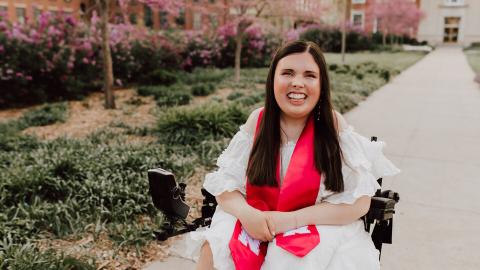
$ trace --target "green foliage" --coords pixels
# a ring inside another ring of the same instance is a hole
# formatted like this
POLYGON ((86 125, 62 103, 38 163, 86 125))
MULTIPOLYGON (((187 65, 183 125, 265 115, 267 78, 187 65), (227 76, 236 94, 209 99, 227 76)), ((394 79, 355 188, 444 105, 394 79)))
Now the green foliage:
POLYGON ((229 73, 229 69, 220 69, 202 68, 198 68, 189 73, 183 73, 179 75, 179 79, 186 84, 205 83, 209 82, 212 83, 219 83, 227 77, 229 73))
POLYGON ((178 82, 178 79, 177 74, 172 71, 161 69, 157 69, 143 76, 139 79, 139 83, 145 85, 163 85, 168 86, 174 84, 178 82))
POLYGON ((64 102, 60 103, 55 103, 47 104, 37 109, 32 110, 25 113, 20 120, 26 127, 31 126, 42 126, 49 125, 53 124, 57 122, 64 122, 67 116, 68 110, 68 105, 64 102))
POLYGON ((155 216, 157 212, 151 202, 146 174, 147 169, 159 167, 174 171, 180 181, 192 173, 198 157, 191 149, 171 149, 162 145, 127 145, 124 141, 106 140, 108 133, 98 133, 83 141, 60 139, 49 142, 39 143, 35 149, 17 147, 9 152, 0 152, 1 165, 0 170, 0 223, 0 240, 8 236, 16 242, 22 242, 45 230, 59 237, 84 231, 87 225, 98 221, 110 223, 124 223, 139 215, 155 216))
POLYGON ((163 96, 157 97, 156 101, 158 106, 166 106, 168 107, 173 106, 184 105, 189 104, 192 98, 191 94, 186 92, 167 92, 169 93, 163 96))
POLYGON ((243 92, 235 91, 231 93, 227 96, 228 101, 229 100, 235 100, 244 96, 244 93, 243 92))
POLYGON ((142 86, 137 89, 138 94, 143 96, 147 96, 151 95, 154 96, 159 106, 172 106, 183 105, 187 104, 192 100, 192 96, 188 87, 182 84, 177 84, 169 86, 142 86))
POLYGON ((192 94, 195 96, 205 96, 209 95, 215 91, 215 86, 211 83, 199 83, 201 84, 196 84, 192 86, 192 94))
POLYGON ((191 108, 175 108, 164 113, 158 119, 156 131, 161 141, 168 145, 172 144, 191 145, 195 145, 207 139, 215 139, 223 137, 232 137, 239 125, 243 124, 246 120, 248 115, 245 109, 236 105, 231 106, 217 105, 211 105, 191 108))
POLYGON ((19 270, 41 269, 58 270, 96 270, 95 260, 87 258, 77 259, 73 257, 62 254, 58 254, 53 250, 50 249, 42 252, 32 244, 19 245, 2 242, 0 245, 0 269, 19 270))

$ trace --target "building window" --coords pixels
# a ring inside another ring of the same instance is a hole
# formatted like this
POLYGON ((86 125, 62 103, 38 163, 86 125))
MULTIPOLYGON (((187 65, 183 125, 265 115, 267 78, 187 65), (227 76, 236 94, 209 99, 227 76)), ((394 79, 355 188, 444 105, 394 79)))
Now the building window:
POLYGON ((8 14, 8 6, 6 6, 0 5, 0 16, 4 16, 3 15, 7 16, 8 14))
POLYGON ((448 6, 457 6, 462 5, 464 4, 464 0, 444 0, 444 4, 448 6))
POLYGON ((22 24, 25 23, 26 15, 26 9, 22 7, 16 7, 16 13, 17 21, 22 24))
POLYGON ((164 11, 160 11, 159 14, 159 22, 160 28, 165 29, 167 29, 169 25, 168 18, 168 13, 164 11))
POLYGON ((366 2, 366 0, 352 0, 352 4, 365 4, 366 2))
POLYGON ((34 7, 33 10, 33 15, 36 20, 40 15, 41 15, 42 11, 39 7, 34 7))
POLYGON ((201 17, 202 19, 201 13, 194 13, 193 16, 193 29, 198 30, 201 28, 201 17))
POLYGON ((210 22, 210 24, 213 29, 216 29, 218 26, 218 19, 216 14, 212 14, 209 16, 210 22))
POLYGON ((182 26, 182 28, 185 24, 185 10, 182 8, 181 8, 178 15, 175 19, 175 23, 179 26, 182 26))
POLYGON ((137 15, 135 13, 131 13, 129 16, 129 20, 131 24, 136 25, 137 23, 137 15))
POLYGON ((352 20, 352 25, 355 27, 359 27, 363 29, 364 23, 364 13, 361 11, 352 11, 351 22, 352 20))
POLYGON ((146 5, 144 5, 144 20, 145 26, 152 28, 153 26, 153 16, 152 11, 150 7, 146 5))

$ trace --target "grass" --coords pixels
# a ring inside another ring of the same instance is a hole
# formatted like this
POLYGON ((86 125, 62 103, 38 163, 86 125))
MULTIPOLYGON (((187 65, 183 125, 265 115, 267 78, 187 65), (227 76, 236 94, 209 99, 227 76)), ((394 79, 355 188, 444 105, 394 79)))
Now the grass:
MULTIPOLYGON (((366 62, 375 62, 379 67, 391 69, 393 67, 399 71, 403 70, 407 68, 422 58, 426 54, 422 52, 397 52, 393 53, 389 52, 359 52, 357 53, 347 53, 345 57, 346 61, 345 64, 351 65, 355 65, 366 62)), ((341 54, 335 53, 325 53, 326 62, 329 64, 342 64, 341 58, 341 54)))
POLYGON ((466 51, 464 51, 470 65, 475 72, 475 73, 480 74, 480 45, 478 45, 465 50, 466 51))

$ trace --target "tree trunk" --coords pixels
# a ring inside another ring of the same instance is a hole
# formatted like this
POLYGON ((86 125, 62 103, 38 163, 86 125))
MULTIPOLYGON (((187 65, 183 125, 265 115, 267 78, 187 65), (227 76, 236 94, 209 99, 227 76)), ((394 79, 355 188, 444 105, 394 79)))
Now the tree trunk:
POLYGON ((387 40, 386 42, 387 37, 386 39, 387 34, 386 36, 386 31, 383 31, 382 34, 382 40, 383 46, 387 46, 386 45, 387 40))
POLYGON ((104 78, 104 82, 105 106, 106 109, 115 109, 115 103, 113 89, 113 73, 112 58, 109 43, 109 31, 108 27, 109 9, 109 0, 100 0, 101 24, 102 44, 103 64, 104 78))
POLYGON ((237 34, 235 37, 236 44, 235 57, 235 81, 238 82, 239 82, 240 78, 241 60, 242 45, 242 41, 243 31, 241 31, 241 27, 238 27, 237 30, 237 34))
POLYGON ((342 21, 342 26, 341 33, 342 31, 341 42, 341 56, 342 64, 345 64, 345 59, 346 45, 347 47, 346 40, 346 25, 349 18, 349 6, 350 0, 344 0, 344 5, 343 9, 344 13, 344 17, 342 21))

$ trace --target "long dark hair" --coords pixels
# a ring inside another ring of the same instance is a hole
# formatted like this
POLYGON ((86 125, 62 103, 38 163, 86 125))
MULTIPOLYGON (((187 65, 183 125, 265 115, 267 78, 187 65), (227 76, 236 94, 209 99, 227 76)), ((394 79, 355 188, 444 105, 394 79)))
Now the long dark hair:
POLYGON ((280 143, 280 114, 281 110, 274 96, 274 77, 276 68, 279 60, 291 54, 309 52, 319 67, 321 84, 321 92, 319 100, 311 113, 314 114, 314 130, 315 166, 319 173, 324 173, 325 177, 324 181, 326 189, 336 192, 342 192, 344 188, 343 178, 341 170, 342 162, 341 164, 342 153, 339 144, 339 140, 334 121, 334 115, 330 94, 330 84, 325 60, 321 49, 313 42, 299 40, 288 43, 281 47, 276 53, 271 63, 266 84, 266 92, 265 105, 263 115, 250 155, 247 170, 247 176, 250 184, 260 186, 277 186, 276 175, 276 166, 279 153, 280 143), (317 113, 321 117, 317 120, 317 113))

